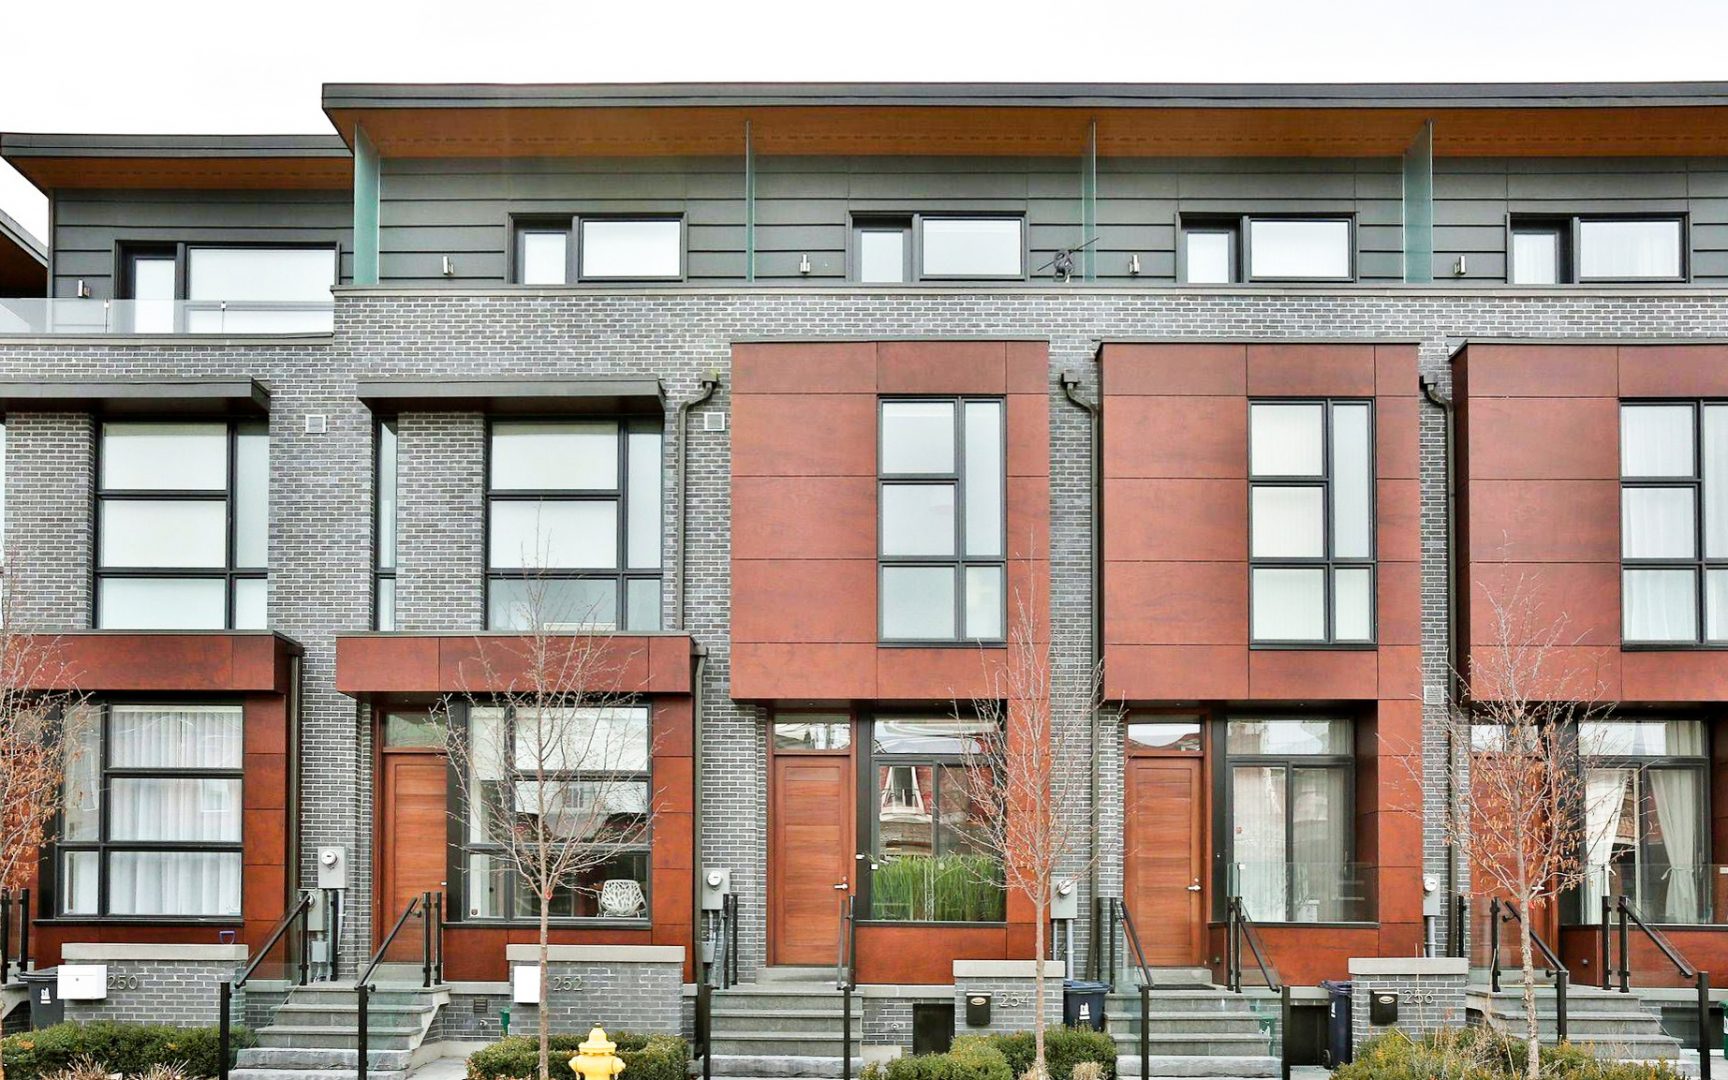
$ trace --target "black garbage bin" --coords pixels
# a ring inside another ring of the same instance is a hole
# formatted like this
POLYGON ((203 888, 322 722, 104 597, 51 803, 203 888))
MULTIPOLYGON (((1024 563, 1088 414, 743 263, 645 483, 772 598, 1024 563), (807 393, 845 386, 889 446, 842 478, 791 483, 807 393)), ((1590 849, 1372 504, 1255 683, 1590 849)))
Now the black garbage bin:
POLYGON ((1063 1017, 1065 1025, 1072 1028, 1087 1028, 1103 1032, 1105 1024, 1104 1010, 1108 987, 1108 983, 1086 980, 1065 980, 1063 1017))
POLYGON ((57 973, 55 969, 21 972, 21 978, 29 991, 31 1029, 40 1029, 60 1023, 64 1018, 64 1003, 59 999, 57 989, 57 973))
POLYGON ((1327 1023, 1327 1039, 1324 1064, 1333 1068, 1350 1063, 1353 1059, 1352 1032, 1352 982, 1348 980, 1324 980, 1319 985, 1327 992, 1328 1000, 1327 1023))

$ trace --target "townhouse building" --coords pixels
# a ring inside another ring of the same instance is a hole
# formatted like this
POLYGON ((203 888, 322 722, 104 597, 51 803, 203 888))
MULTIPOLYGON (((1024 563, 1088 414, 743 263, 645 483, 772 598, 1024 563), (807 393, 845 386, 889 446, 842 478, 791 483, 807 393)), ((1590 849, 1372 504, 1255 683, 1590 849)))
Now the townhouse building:
MULTIPOLYGON (((617 749, 550 782, 608 792, 608 856, 554 900, 555 1009, 570 1022, 695 1031, 695 983, 725 984, 710 1025, 745 1055, 823 1058, 837 963, 859 983, 863 1043, 910 1049, 981 987, 1011 1016, 1033 951, 1032 905, 1002 890, 963 778, 1018 633, 1049 644, 1052 711, 1084 732, 1062 764, 1057 801, 1083 836, 1053 938, 1074 972, 1202 994, 1233 980, 1244 922, 1278 983, 1345 978, 1351 959, 1481 954, 1486 904, 1447 829, 1455 709, 1478 652, 1496 644, 1492 598, 1528 582, 1534 636, 1563 624, 1564 694, 1614 707, 1592 721, 1585 886, 1537 918, 1577 983, 1598 981, 1605 899, 1626 898, 1701 970, 1728 970, 1728 813, 1717 728, 1728 686, 1728 288, 1728 85, 327 85, 331 136, 0 135, 0 155, 51 198, 45 296, 0 302, 8 620, 61 650, 88 721, 26 915, 37 966, 105 964, 108 989, 67 1014, 212 1020, 217 982, 264 956, 244 1008, 257 1026, 323 1032, 294 967, 350 982, 376 959, 425 992, 397 1051, 496 1034, 535 936, 535 901, 474 804, 481 790, 533 785, 520 758, 491 771, 451 761, 443 725, 523 739, 506 649, 537 629, 565 642, 603 638, 618 663, 585 723, 617 749), (760 1010, 800 1011, 806 1030, 768 1028, 760 1010)), ((1267 1056, 1253 1022, 1214 1039, 1245 1059, 1267 1056)), ((1639 937, 1630 967, 1659 984, 1654 944, 1639 937)), ((1161 1046, 1193 1049, 1179 1022, 1161 1046)))

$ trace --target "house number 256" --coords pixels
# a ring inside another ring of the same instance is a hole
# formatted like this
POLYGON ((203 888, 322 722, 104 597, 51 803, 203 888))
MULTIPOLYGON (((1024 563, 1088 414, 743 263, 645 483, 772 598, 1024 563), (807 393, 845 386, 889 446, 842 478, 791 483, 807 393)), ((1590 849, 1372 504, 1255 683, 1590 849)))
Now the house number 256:
POLYGON ((1413 1005, 1433 1005, 1437 1003, 1437 995, 1432 991, 1405 989, 1400 993, 1400 999, 1403 1003, 1413 1005))
POLYGON ((579 992, 584 989, 582 977, 578 976, 554 976, 549 979, 550 990, 554 992, 579 992))

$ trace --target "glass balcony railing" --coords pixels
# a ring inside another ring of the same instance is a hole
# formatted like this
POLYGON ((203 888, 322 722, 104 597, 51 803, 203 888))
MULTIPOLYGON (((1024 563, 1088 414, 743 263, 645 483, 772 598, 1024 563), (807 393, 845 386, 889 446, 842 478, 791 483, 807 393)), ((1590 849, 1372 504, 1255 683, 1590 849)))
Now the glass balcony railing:
POLYGON ((1627 861, 1606 867, 1598 866, 1587 868, 1573 898, 1566 922, 1595 925, 1602 921, 1602 903, 1605 898, 1611 903, 1623 894, 1647 923, 1670 926, 1728 925, 1728 864, 1670 865, 1662 861, 1627 861))
POLYGON ((1230 864, 1230 894, 1242 897, 1249 917, 1258 923, 1300 923, 1371 922, 1375 919, 1376 869, 1372 864, 1351 862, 1314 862, 1240 861, 1230 864))
POLYGON ((329 334, 333 329, 334 302, 199 301, 0 298, 0 336, 95 335, 224 335, 329 334))

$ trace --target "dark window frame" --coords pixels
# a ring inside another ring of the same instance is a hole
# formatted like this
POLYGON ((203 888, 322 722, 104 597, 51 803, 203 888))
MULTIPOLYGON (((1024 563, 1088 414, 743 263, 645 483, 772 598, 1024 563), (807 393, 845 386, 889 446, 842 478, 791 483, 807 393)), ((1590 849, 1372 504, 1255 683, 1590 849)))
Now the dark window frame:
MULTIPOLYGON (((549 915, 549 921, 553 926, 647 928, 653 924, 655 813, 655 705, 650 698, 632 697, 591 707, 643 709, 646 713, 646 770, 572 770, 547 773, 548 782, 576 781, 603 775, 613 783, 643 783, 649 802, 647 823, 639 843, 604 845, 614 853, 642 853, 646 873, 643 915, 634 917, 576 916, 549 915)), ((447 880, 461 883, 458 901, 451 909, 452 921, 471 926, 519 927, 536 923, 538 914, 516 915, 518 875, 513 871, 505 876, 500 916, 471 916, 471 880, 468 870, 468 855, 502 853, 502 845, 474 842, 470 837, 469 806, 465 797, 468 786, 454 773, 459 763, 448 758, 447 806, 449 810, 447 880)), ((462 745, 470 745, 471 711, 475 704, 505 709, 506 733, 502 744, 514 747, 515 706, 507 702, 461 702, 451 704, 450 721, 459 728, 462 745)), ((513 768, 513 782, 534 775, 513 768)))
POLYGON ((911 285, 917 282, 917 266, 913 215, 880 215, 854 214, 848 233, 848 278, 852 283, 869 286, 911 285), (862 280, 862 233, 900 233, 902 240, 901 269, 901 282, 866 282, 862 280))
MULTIPOLYGON (((169 242, 121 240, 116 246, 114 279, 118 286, 117 299, 133 300, 133 260, 138 257, 151 258, 173 257, 175 262, 175 300, 187 301, 191 282, 190 252, 194 249, 244 250, 262 251, 279 250, 325 250, 332 255, 332 287, 341 284, 341 246, 338 240, 271 241, 194 240, 169 242)), ((198 303, 219 303, 215 299, 198 303)))
POLYGON ((1688 477, 1629 477, 1621 460, 1619 481, 1620 501, 1616 508, 1623 522, 1625 490, 1630 489, 1683 489, 1692 492, 1694 556, 1690 559, 1662 558, 1626 558, 1622 534, 1620 563, 1622 607, 1619 632, 1622 651, 1707 651, 1728 649, 1728 637, 1712 640, 1708 632, 1708 575, 1711 570, 1728 571, 1728 555, 1710 557, 1706 555, 1705 474, 1703 416, 1705 407, 1728 407, 1728 399, 1698 398, 1623 398, 1618 401, 1617 433, 1623 423, 1624 409, 1629 406, 1685 406, 1691 408, 1692 474, 1688 477), (1624 576, 1627 570, 1689 570, 1693 577, 1695 633, 1692 640, 1635 639, 1626 637, 1624 576))
POLYGON ((1353 283, 1360 280, 1359 229, 1356 211, 1315 211, 1226 214, 1214 213, 1177 214, 1177 275, 1179 284, 1196 284, 1200 287, 1218 287, 1225 284, 1327 283, 1353 283), (1346 224, 1346 251, 1348 272, 1342 276, 1317 275, 1273 276, 1254 275, 1252 271, 1252 224, 1259 221, 1338 221, 1346 224), (1190 283, 1187 279, 1187 236, 1190 231, 1206 233, 1226 232, 1230 235, 1233 278, 1229 283, 1190 283))
POLYGON ((1378 618, 1377 419, 1375 401, 1372 397, 1317 397, 1255 398, 1249 399, 1247 508, 1249 565, 1249 629, 1251 650, 1319 649, 1337 651, 1371 650, 1378 648, 1378 618), (1367 407, 1367 501, 1369 554, 1365 557, 1336 557, 1333 505, 1333 411, 1339 405, 1367 407), (1322 408, 1322 473, 1317 476, 1282 475, 1258 476, 1253 474, 1253 410, 1256 405, 1316 405, 1322 408), (1321 569, 1323 573, 1323 637, 1316 639, 1260 639, 1253 637, 1255 601, 1254 570, 1263 569, 1321 569), (1321 557, 1257 556, 1253 554, 1254 527, 1253 510, 1255 488, 1322 488, 1321 507, 1324 551, 1321 557), (1369 574, 1369 636, 1365 639, 1337 639, 1335 573, 1340 569, 1366 569, 1369 574))
POLYGON ((396 627, 396 599, 394 590, 399 570, 401 509, 400 502, 400 436, 397 419, 381 418, 374 424, 373 575, 373 628, 378 631, 394 631, 396 627), (393 551, 389 566, 384 561, 383 528, 383 496, 386 432, 389 437, 389 456, 392 467, 392 503, 395 519, 392 525, 393 551), (383 596, 386 580, 390 583, 391 594, 389 626, 385 626, 383 596))
MULTIPOLYGON (((270 567, 240 567, 236 560, 237 438, 241 427, 262 427, 268 454, 271 436, 267 420, 231 417, 207 421, 226 426, 226 483, 224 489, 123 489, 110 492, 102 482, 105 452, 104 421, 96 422, 93 459, 93 496, 91 500, 90 627, 108 630, 100 625, 100 590, 103 579, 153 579, 220 580, 224 582, 224 626, 203 629, 235 631, 236 583, 243 580, 264 580, 267 630, 270 567), (109 501, 225 502, 225 566, 218 568, 156 568, 134 567, 110 568, 102 566, 102 506, 109 501)), ((187 418, 157 417, 124 418, 123 423, 185 423, 187 418)), ((266 470, 266 531, 269 526, 270 488, 266 470)))
POLYGON ((482 624, 491 630, 491 595, 496 581, 615 580, 615 628, 607 632, 621 634, 662 630, 666 571, 663 548, 665 521, 664 427, 658 420, 637 416, 601 415, 574 417, 567 415, 487 417, 484 468, 482 551, 483 573, 482 624), (611 569, 585 568, 494 568, 491 560, 492 508, 495 502, 616 502, 616 566, 611 569), (613 489, 493 489, 492 471, 494 430, 497 423, 522 422, 540 423, 611 423, 617 427, 617 487, 613 489), (662 549, 661 565, 653 570, 629 568, 629 557, 629 436, 633 429, 642 432, 652 431, 661 436, 661 529, 657 537, 662 549), (652 580, 660 583, 660 600, 655 627, 638 630, 628 626, 628 587, 631 580, 652 580))
MULTIPOLYGON (((944 714, 937 710, 864 709, 855 716, 853 732, 856 802, 855 836, 858 840, 857 872, 852 883, 861 924, 877 926, 921 927, 1006 926, 1007 889, 1004 885, 1004 920, 975 921, 877 919, 872 916, 872 887, 875 858, 880 849, 877 771, 883 766, 931 767, 933 783, 930 797, 932 805, 940 808, 940 780, 936 779, 942 767, 968 768, 965 754, 916 753, 912 754, 877 754, 875 728, 878 721, 909 720, 951 721, 957 718, 952 713, 944 714)), ((939 817, 931 822, 933 851, 940 838, 939 817)), ((961 719, 979 719, 975 715, 961 719)))
POLYGON ((689 222, 686 213, 646 211, 638 212, 605 211, 589 213, 512 215, 508 228, 509 283, 524 288, 554 288, 585 284, 656 283, 683 282, 689 279, 689 222), (679 225, 678 272, 674 275, 640 276, 588 275, 583 268, 584 223, 591 222, 675 222, 679 225), (526 233, 562 233, 565 237, 565 281, 560 284, 525 285, 522 281, 522 236, 526 233))
POLYGON ((1533 287, 1549 287, 1543 284, 1516 282, 1512 280, 1516 239, 1521 235, 1553 235, 1555 239, 1555 285, 1569 284, 1573 278, 1573 228, 1571 220, 1563 217, 1548 217, 1515 215, 1509 218, 1506 230, 1506 277, 1509 284, 1533 287))
POLYGON ((878 598, 877 645, 887 647, 1006 647, 1010 616, 1008 568, 1007 399, 1001 395, 920 395, 879 395, 877 403, 877 444, 876 511, 878 598), (991 558, 966 555, 965 407, 969 403, 993 403, 999 407, 1000 423, 999 435, 1003 461, 1000 490, 1002 554, 991 558), (953 556, 892 556, 882 553, 884 501, 883 492, 889 486, 945 486, 954 488, 955 546, 953 556), (951 638, 893 638, 883 633, 886 608, 885 571, 891 567, 952 567, 955 575, 955 636, 951 638), (883 432, 885 405, 909 403, 944 403, 953 405, 954 428, 954 468, 948 473, 889 473, 883 466, 883 432), (1002 637, 972 638, 966 634, 966 569, 992 567, 1001 569, 1003 609, 1001 613, 1002 637))
POLYGON ((68 923, 92 922, 217 925, 238 925, 245 919, 244 854, 246 831, 246 729, 244 704, 237 700, 188 700, 184 696, 143 694, 88 700, 82 705, 97 712, 98 839, 91 841, 66 841, 62 809, 54 839, 43 846, 38 872, 49 893, 40 909, 46 921, 68 923), (109 862, 111 853, 138 851, 238 853, 243 863, 239 911, 231 914, 207 915, 139 915, 111 913, 109 862), (242 830, 239 841, 112 841, 112 779, 229 779, 240 783, 237 810, 242 830), (240 768, 226 769, 111 767, 111 743, 112 709, 118 705, 171 709, 177 707, 226 707, 240 710, 240 768), (66 900, 62 888, 62 854, 83 851, 98 852, 97 913, 67 913, 62 910, 66 900))
POLYGON ((978 282, 1008 282, 1029 280, 1031 255, 1028 221, 1025 211, 962 210, 958 211, 873 211, 852 213, 847 233, 847 278, 850 283, 868 286, 881 286, 978 282), (999 220, 1016 222, 1019 230, 1019 272, 1010 274, 974 275, 929 274, 924 272, 925 223, 932 220, 999 220), (858 237, 862 231, 901 231, 904 235, 903 269, 904 281, 900 283, 860 282, 861 252, 858 237))
POLYGON ((1682 284, 1692 281, 1692 273, 1690 213, 1657 211, 1651 212, 1553 214, 1508 213, 1505 227, 1506 243, 1506 278, 1509 285, 1521 284, 1512 281, 1512 246, 1514 236, 1521 232, 1558 232, 1560 238, 1557 285, 1682 284), (1672 222, 1678 225, 1678 256, 1679 274, 1675 276, 1622 277, 1587 277, 1582 274, 1582 226, 1593 222, 1672 222))

